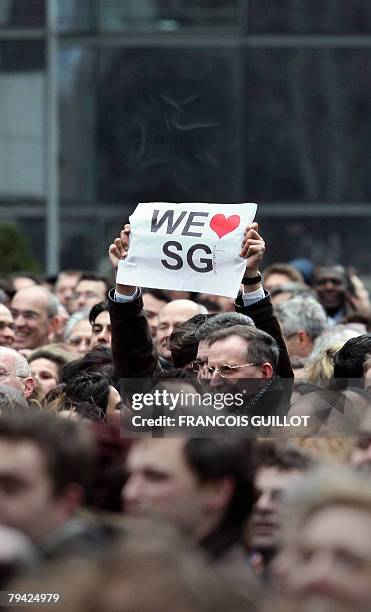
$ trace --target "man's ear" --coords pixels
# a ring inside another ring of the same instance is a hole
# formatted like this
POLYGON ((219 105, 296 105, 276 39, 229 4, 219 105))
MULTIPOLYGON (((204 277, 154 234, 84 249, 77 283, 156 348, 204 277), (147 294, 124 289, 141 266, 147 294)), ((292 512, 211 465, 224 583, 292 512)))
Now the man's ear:
POLYGON ((297 333, 298 342, 301 347, 304 348, 308 347, 311 343, 312 342, 310 337, 308 333, 304 330, 300 329, 297 333))
POLYGON ((235 482, 233 478, 229 477, 223 477, 225 478, 215 479, 210 481, 204 485, 207 492, 207 501, 206 505, 208 510, 213 511, 222 511, 228 506, 235 490, 235 482))
POLYGON ((274 373, 272 365, 268 362, 266 362, 262 364, 261 367, 262 378, 267 379, 268 379, 272 378, 274 373))
POLYGON ((49 339, 53 340, 54 339, 54 335, 58 332, 62 324, 62 317, 58 315, 54 315, 56 316, 50 318, 49 320, 48 327, 48 335, 49 339))
POLYGON ((78 509, 84 502, 85 494, 82 486, 76 483, 69 483, 58 497, 61 514, 65 520, 73 516, 78 509))
POLYGON ((24 397, 27 399, 31 396, 33 391, 35 387, 35 383, 33 377, 29 377, 24 379, 23 392, 24 397))

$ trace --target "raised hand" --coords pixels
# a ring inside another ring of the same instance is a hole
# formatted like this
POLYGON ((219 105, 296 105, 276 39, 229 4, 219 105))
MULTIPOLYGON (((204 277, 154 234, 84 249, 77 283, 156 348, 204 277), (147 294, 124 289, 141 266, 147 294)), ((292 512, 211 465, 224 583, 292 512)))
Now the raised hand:
POLYGON ((245 230, 243 242, 242 241, 240 256, 246 259, 246 268, 245 277, 253 277, 258 274, 259 266, 263 258, 265 250, 265 242, 258 232, 258 223, 254 222, 247 226, 245 230))
POLYGON ((110 260, 114 269, 117 269, 120 259, 125 259, 128 253, 129 245, 130 224, 126 224, 120 234, 109 247, 109 251, 108 252, 110 260))

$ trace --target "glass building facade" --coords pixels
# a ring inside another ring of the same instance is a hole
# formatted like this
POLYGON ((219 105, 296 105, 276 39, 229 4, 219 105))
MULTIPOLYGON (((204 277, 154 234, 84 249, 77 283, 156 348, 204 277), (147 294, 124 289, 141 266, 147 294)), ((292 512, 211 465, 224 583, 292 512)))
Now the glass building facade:
POLYGON ((49 273, 61 267, 104 268, 108 245, 139 201, 258 201, 258 219, 267 244, 266 263, 307 256, 317 263, 338 261, 356 267, 362 275, 370 275, 371 185, 370 157, 371 3, 367 0, 192 0, 0 0, 0 221, 15 219, 30 238, 35 255, 49 273))

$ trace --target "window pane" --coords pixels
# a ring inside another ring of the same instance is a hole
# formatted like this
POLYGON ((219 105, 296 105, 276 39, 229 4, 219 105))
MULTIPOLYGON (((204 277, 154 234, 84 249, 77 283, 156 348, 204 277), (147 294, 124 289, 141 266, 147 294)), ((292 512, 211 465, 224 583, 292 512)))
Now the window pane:
POLYGON ((308 258, 316 264, 322 265, 340 263, 346 266, 352 266, 361 274, 369 275, 370 270, 369 246, 371 231, 371 217, 358 217, 316 218, 304 219, 293 216, 287 219, 264 216, 260 219, 258 211, 259 228, 267 243, 267 252, 263 262, 265 266, 275 261, 287 262, 295 258, 302 257, 308 258))
POLYGON ((238 22, 238 0, 174 0, 131 0, 70 0, 64 0, 58 4, 59 14, 59 27, 61 31, 72 30, 98 30, 107 32, 122 31, 175 31, 185 28, 199 29, 212 28, 227 28, 236 27, 238 22))
POLYGON ((369 85, 371 78, 371 67, 368 50, 249 50, 245 51, 244 92, 243 96, 245 116, 241 130, 244 136, 245 152, 242 163, 246 171, 245 192, 251 199, 275 201, 368 201, 371 196, 371 184, 369 176, 369 140, 371 117, 369 111, 369 85))
POLYGON ((308 34, 329 33, 345 34, 350 33, 371 33, 371 4, 369 0, 316 0, 315 2, 306 0, 247 0, 246 5, 249 32, 264 33, 304 33, 308 34))
POLYGON ((229 27, 237 25, 238 0, 179 0, 175 2, 171 0, 131 0, 124 2, 120 0, 99 0, 99 14, 100 30, 111 31, 131 29, 138 30, 152 29, 173 31, 182 28, 229 27))
POLYGON ((93 198, 120 205, 151 199, 182 201, 212 201, 235 200, 240 192, 239 165, 240 156, 239 107, 239 55, 235 51, 208 49, 198 50, 176 49, 105 49, 94 52, 75 48, 63 51, 64 78, 61 91, 62 151, 62 193, 64 198, 85 199, 87 203, 93 198))
POLYGON ((44 48, 43 43, 35 42, 1 42, 0 47, 0 199, 28 196, 36 198, 44 196, 43 157, 44 135, 44 88, 45 84, 44 61, 44 48))
POLYGON ((43 28, 45 21, 45 0, 0 0, 0 28, 43 28))

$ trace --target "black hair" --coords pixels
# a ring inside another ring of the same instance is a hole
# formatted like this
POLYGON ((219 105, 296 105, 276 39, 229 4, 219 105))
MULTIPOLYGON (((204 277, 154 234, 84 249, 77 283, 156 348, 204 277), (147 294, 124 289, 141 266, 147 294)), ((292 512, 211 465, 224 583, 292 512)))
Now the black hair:
POLYGON ((62 494, 69 483, 78 483, 85 489, 89 486, 94 458, 94 445, 91 436, 84 427, 70 419, 63 419, 53 414, 34 410, 27 411, 17 410, 12 413, 0 417, 0 440, 19 442, 28 441, 38 446, 45 457, 45 468, 52 481, 55 496, 62 494))
POLYGON ((92 326, 93 326, 97 317, 103 312, 109 311, 108 310, 108 304, 106 301, 102 301, 102 302, 95 304, 91 309, 89 313, 89 321, 92 326))
POLYGON ((104 374, 108 379, 111 385, 116 386, 118 382, 115 375, 112 354, 111 350, 107 347, 101 346, 96 346, 94 349, 81 358, 75 360, 65 365, 61 373, 61 383, 67 383, 77 375, 83 372, 98 372, 104 374))
POLYGON ((265 442, 261 442, 255 445, 252 455, 252 462, 255 470, 265 467, 268 468, 273 467, 281 471, 289 471, 294 470, 301 471, 305 471, 314 466, 315 462, 312 457, 298 448, 292 446, 286 447, 281 447, 273 442, 269 441, 265 442))
POLYGON ((201 483, 226 478, 232 478, 234 485, 234 490, 222 521, 216 530, 205 538, 202 544, 211 556, 216 558, 223 554, 229 547, 241 541, 245 523, 251 512, 255 499, 255 494, 251 464, 251 458, 252 442, 248 440, 224 437, 216 438, 191 438, 186 440, 184 449, 186 460, 191 469, 201 483))
POLYGON ((361 380, 363 377, 363 368, 364 364, 371 352, 371 335, 364 334, 354 338, 349 339, 338 352, 334 355, 334 379, 357 379, 361 380))

